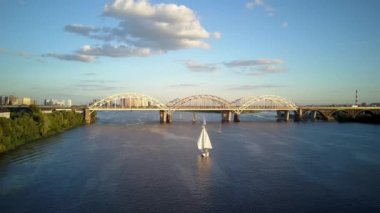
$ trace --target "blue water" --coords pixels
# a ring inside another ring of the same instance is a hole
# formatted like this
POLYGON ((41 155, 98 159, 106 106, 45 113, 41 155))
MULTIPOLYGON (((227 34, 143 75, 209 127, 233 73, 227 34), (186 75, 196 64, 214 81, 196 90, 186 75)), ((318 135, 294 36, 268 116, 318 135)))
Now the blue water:
POLYGON ((380 212, 380 125, 326 122, 276 122, 274 113, 261 113, 241 116, 242 123, 222 123, 222 134, 218 134, 220 114, 197 114, 198 120, 194 125, 191 121, 192 113, 175 113, 173 124, 159 124, 159 116, 157 112, 103 112, 98 114, 99 120, 95 124, 76 128, 55 136, 30 143, 0 157, 0 212, 380 212), (196 147, 196 142, 201 130, 201 121, 205 117, 207 121, 207 129, 213 145, 211 156, 207 159, 201 158, 196 147))

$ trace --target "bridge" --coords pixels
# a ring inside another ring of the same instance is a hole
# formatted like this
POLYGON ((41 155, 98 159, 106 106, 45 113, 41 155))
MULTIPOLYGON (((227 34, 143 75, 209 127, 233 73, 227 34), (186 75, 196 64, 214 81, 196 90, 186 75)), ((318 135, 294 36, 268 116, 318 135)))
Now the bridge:
POLYGON ((354 118, 362 113, 372 115, 380 112, 380 107, 329 107, 307 106, 298 106, 291 101, 282 97, 271 95, 253 96, 240 98, 230 102, 220 97, 211 95, 197 95, 175 99, 165 104, 155 98, 145 95, 137 93, 123 93, 112 95, 97 101, 91 104, 85 110, 85 118, 87 123, 91 123, 91 113, 95 111, 158 111, 161 123, 172 123, 172 114, 177 111, 206 112, 216 112, 221 113, 221 122, 228 122, 232 121, 240 123, 240 114, 261 111, 276 111, 278 119, 288 121, 292 112, 294 120, 301 120, 310 115, 314 118, 320 117, 325 120, 331 120, 336 115, 342 113, 354 118))

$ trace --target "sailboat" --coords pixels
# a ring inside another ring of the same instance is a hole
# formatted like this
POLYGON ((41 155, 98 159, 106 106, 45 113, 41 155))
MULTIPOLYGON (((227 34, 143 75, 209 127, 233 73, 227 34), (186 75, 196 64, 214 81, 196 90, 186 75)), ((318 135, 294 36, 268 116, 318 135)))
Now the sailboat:
POLYGON ((202 154, 201 153, 202 157, 208 157, 209 155, 209 150, 213 148, 212 147, 210 139, 206 130, 205 119, 204 121, 204 125, 202 125, 202 130, 197 143, 198 149, 201 150, 202 154))

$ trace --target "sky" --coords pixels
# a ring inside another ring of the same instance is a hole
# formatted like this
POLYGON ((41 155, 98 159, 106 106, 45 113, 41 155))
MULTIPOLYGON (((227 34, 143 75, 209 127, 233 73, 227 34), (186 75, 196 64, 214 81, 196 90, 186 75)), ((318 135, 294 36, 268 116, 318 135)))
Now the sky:
POLYGON ((376 0, 189 0, 70 0, 61 1, 40 0, 0 0, 0 95, 12 95, 35 98, 40 104, 45 99, 72 99, 74 104, 85 104, 95 99, 126 92, 136 92, 153 97, 165 103, 177 98, 201 94, 215 95, 230 101, 246 96, 277 95, 290 100, 297 104, 353 104, 355 100, 355 89, 359 90, 359 102, 380 103, 380 97, 380 1, 376 0))

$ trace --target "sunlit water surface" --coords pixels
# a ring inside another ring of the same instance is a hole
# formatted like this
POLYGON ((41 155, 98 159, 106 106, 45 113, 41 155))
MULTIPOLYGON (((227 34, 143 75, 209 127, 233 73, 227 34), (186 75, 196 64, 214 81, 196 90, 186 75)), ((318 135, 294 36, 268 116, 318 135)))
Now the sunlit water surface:
POLYGON ((380 212, 380 126, 353 123, 341 124, 333 122, 276 122, 273 113, 261 113, 242 116, 242 123, 225 123, 221 125, 222 133, 218 134, 220 114, 197 114, 199 121, 195 124, 191 123, 192 113, 176 113, 172 124, 159 125, 157 112, 104 112, 98 114, 99 119, 96 124, 76 128, 52 137, 33 142, 0 157, 0 212, 7 212, 380 212), (201 158, 196 147, 196 142, 201 130, 201 122, 203 115, 207 121, 207 128, 214 148, 209 159, 201 158))

